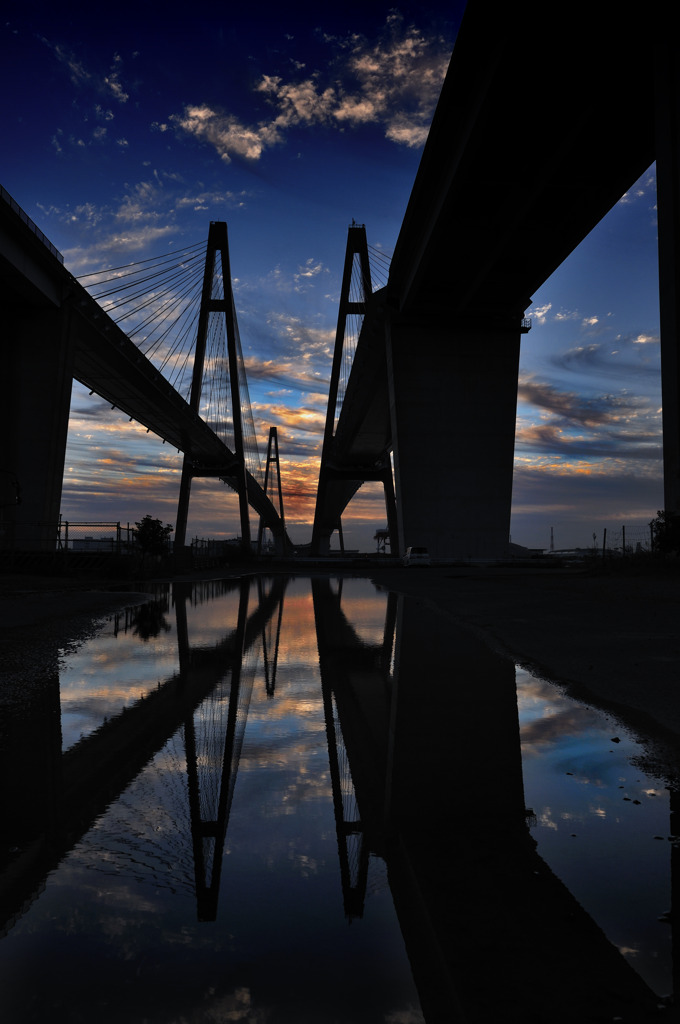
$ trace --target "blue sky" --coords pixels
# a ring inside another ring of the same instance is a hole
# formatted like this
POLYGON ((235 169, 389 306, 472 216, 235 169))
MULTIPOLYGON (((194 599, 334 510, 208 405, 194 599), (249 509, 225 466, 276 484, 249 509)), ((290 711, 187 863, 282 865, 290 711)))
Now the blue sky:
MULTIPOLYGON (((3 129, 2 184, 62 252, 75 275, 164 254, 206 238, 210 220, 227 220, 236 304, 257 430, 264 448, 270 424, 278 427, 287 518, 294 541, 309 540, 347 226, 354 220, 366 224, 369 244, 389 255, 394 247, 461 15, 462 3, 398 4, 252 5, 252 15, 209 3, 173 19, 166 4, 123 4, 105 21, 88 5, 6 4, 2 25, 3 129)), ((547 546, 554 526, 556 547, 590 544, 593 532, 648 523, 662 503, 655 187, 653 167, 533 298, 533 329, 522 341, 512 539, 531 546, 547 546)), ((135 520, 148 513, 174 524, 181 457, 78 386, 74 386, 62 510, 69 520, 135 520)), ((233 536, 238 522, 236 498, 214 481, 194 481, 189 526, 191 536, 233 536)), ((384 509, 376 487, 363 487, 344 521, 347 545, 371 550, 375 529, 385 524, 384 509)), ((532 125, 527 144, 540 149, 542 133, 560 131, 560 124, 532 125)))

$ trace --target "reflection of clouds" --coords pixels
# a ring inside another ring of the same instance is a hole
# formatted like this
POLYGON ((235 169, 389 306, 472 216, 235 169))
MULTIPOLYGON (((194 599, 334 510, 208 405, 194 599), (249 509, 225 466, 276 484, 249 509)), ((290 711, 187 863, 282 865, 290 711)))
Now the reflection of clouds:
MULTIPOLYGON (((579 738, 590 729, 596 716, 591 708, 577 704, 563 694, 552 684, 518 667, 516 674, 520 736, 523 758, 536 757, 544 754, 546 749, 572 738, 579 738)), ((578 782, 599 784, 598 779, 580 775, 578 782)))
POLYGON ((171 678, 178 670, 178 655, 175 638, 162 635, 150 638, 144 643, 131 631, 123 631, 124 616, 120 616, 121 630, 117 636, 110 631, 117 617, 111 617, 101 631, 77 650, 62 657, 60 667, 60 696, 64 749, 81 736, 85 736, 156 688, 159 682, 171 678))
POLYGON ((545 807, 537 816, 537 822, 541 827, 550 829, 556 831, 558 830, 558 824, 553 820, 551 807, 545 807))
POLYGON ((530 756, 540 753, 544 747, 560 742, 569 737, 580 736, 592 723, 593 713, 588 708, 575 705, 568 709, 551 712, 544 717, 536 719, 520 726, 520 733, 523 751, 530 756))
MULTIPOLYGON (((193 599, 186 601, 187 624, 190 647, 203 647, 218 643, 227 639, 237 627, 240 597, 239 591, 235 590, 208 600, 202 600, 200 595, 193 595, 193 599)), ((251 596, 248 605, 249 612, 254 611, 257 606, 256 599, 251 596)))
MULTIPOLYGON (((199 1009, 182 1013, 181 1024, 265 1024, 272 1019, 270 1010, 266 1008, 256 1009, 253 1005, 253 998, 249 987, 237 987, 232 992, 225 994, 218 994, 212 986, 205 992, 199 1009)), ((171 1023, 180 1024, 179 1020, 171 1023)))
POLYGON ((387 593, 366 596, 365 589, 362 585, 363 581, 353 580, 345 580, 343 584, 341 604, 341 610, 361 641, 372 644, 382 645, 384 637, 385 619, 387 604, 387 593))
POLYGON ((387 1013, 384 1019, 385 1024, 422 1024, 423 1020, 422 1014, 418 1010, 411 1008, 401 1010, 397 1010, 387 1013))

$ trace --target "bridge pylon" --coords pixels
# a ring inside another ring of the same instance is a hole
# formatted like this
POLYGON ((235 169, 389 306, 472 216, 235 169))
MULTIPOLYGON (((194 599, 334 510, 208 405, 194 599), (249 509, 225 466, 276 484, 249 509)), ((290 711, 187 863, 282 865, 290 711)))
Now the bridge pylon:
MULTIPOLYGON (((239 501, 242 547, 249 554, 251 545, 248 494, 248 476, 245 454, 241 397, 239 381, 239 360, 237 327, 230 268, 227 227, 226 222, 211 222, 208 237, 189 405, 198 416, 201 399, 210 314, 223 314, 226 328, 229 377, 232 404, 235 462, 229 469, 229 481, 235 480, 239 501)), ((215 470, 199 468, 190 454, 184 454, 174 542, 177 551, 185 546, 191 484, 193 477, 202 475, 215 476, 215 470)))
MULTIPOLYGON (((265 496, 269 497, 270 479, 273 494, 273 477, 276 472, 278 504, 278 509, 281 525, 281 534, 276 539, 281 550, 278 554, 283 554, 283 548, 285 544, 285 521, 280 467, 277 428, 270 426, 263 488, 265 496)), ((257 545, 257 555, 261 554, 264 530, 266 525, 264 517, 260 516, 257 545)))
POLYGON ((365 226, 353 223, 349 228, 345 255, 327 410, 317 492, 317 499, 312 538, 312 552, 317 555, 327 554, 330 549, 330 539, 334 531, 338 530, 342 550, 344 550, 341 517, 335 517, 330 521, 325 507, 330 488, 338 481, 345 494, 344 507, 364 482, 371 480, 381 482, 384 488, 388 522, 396 542, 396 507, 391 462, 388 454, 372 465, 340 466, 335 456, 336 440, 335 436, 341 403, 339 398, 341 379, 354 354, 349 351, 347 320, 352 315, 364 316, 373 292, 365 226))

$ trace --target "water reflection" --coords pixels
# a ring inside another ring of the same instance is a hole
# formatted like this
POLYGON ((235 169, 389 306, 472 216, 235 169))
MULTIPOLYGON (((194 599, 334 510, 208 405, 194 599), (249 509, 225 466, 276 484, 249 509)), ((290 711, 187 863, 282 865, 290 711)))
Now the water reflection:
POLYGON ((672 991, 671 900, 671 855, 676 841, 670 831, 670 792, 664 784, 639 769, 640 747, 620 724, 592 708, 574 703, 557 687, 518 668, 517 676, 526 798, 536 814, 533 830, 539 851, 580 902, 587 907, 613 943, 659 994, 672 991))
MULTIPOLYGON (((29 722, 18 720, 3 768, 17 783, 3 792, 3 819, 8 825, 0 887, 0 910, 6 933, 0 948, 2 1021, 201 1022, 374 1022, 542 1020, 610 1019, 625 1008, 626 1020, 647 1019, 668 979, 669 966, 643 980, 621 954, 644 939, 615 935, 564 856, 549 847, 552 833, 583 831, 585 816, 600 822, 613 818, 603 780, 628 772, 619 756, 587 753, 582 708, 548 703, 542 683, 519 673, 519 716, 513 665, 424 605, 376 590, 368 581, 321 577, 213 581, 165 588, 146 608, 113 618, 93 641, 68 658, 29 722), (590 793, 587 816, 559 786, 590 793)), ((588 848, 579 874, 586 880, 598 856, 619 864, 624 840, 619 833, 611 847, 588 848)), ((622 799, 638 812, 654 784, 626 775, 622 799)), ((630 894, 615 890, 612 899, 629 906, 630 894)))

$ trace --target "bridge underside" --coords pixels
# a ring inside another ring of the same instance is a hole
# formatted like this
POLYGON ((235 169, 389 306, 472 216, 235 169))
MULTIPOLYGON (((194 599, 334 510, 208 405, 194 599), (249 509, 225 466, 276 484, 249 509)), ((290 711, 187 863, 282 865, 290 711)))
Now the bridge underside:
MULTIPOLYGON (((519 351, 523 317, 535 292, 655 160, 658 164, 659 200, 666 507, 680 510, 680 375, 677 348, 679 314, 677 245, 680 203, 679 74, 668 31, 650 14, 634 21, 593 16, 586 31, 580 18, 565 17, 555 31, 552 8, 544 3, 512 5, 496 0, 469 0, 403 223, 381 302, 368 307, 347 391, 362 400, 343 402, 331 459, 336 478, 362 463, 369 467, 393 452, 398 526, 391 539, 393 554, 409 545, 427 545, 435 557, 499 557, 508 552, 519 351), (353 379, 367 369, 359 355, 367 346, 374 368, 365 387, 353 379), (538 38, 551 41, 526 53, 528 41, 538 38)), ((326 533, 337 525, 351 492, 325 481, 321 473, 319 505, 326 533)))

